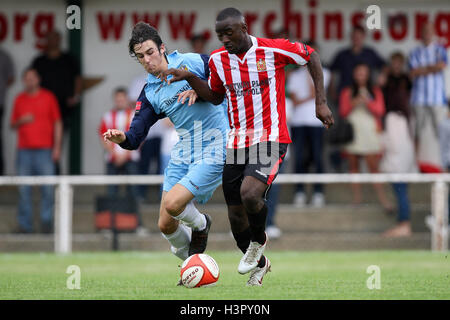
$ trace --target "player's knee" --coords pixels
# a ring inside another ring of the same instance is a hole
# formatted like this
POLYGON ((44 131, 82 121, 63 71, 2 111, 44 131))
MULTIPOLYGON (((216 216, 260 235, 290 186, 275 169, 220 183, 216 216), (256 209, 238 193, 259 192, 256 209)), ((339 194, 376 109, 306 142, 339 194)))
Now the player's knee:
POLYGON ((169 198, 167 196, 164 200, 164 206, 166 210, 170 215, 175 216, 179 214, 183 211, 183 203, 181 203, 178 199, 174 198, 169 198))
POLYGON ((166 219, 162 219, 160 218, 158 222, 158 227, 161 232, 165 234, 171 234, 175 232, 177 228, 177 223, 174 221, 171 222, 166 219))

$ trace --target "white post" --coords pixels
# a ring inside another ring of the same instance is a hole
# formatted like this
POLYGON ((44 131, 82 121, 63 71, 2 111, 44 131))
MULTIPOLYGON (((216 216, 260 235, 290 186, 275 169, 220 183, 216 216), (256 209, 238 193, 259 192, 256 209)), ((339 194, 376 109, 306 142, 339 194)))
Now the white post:
POLYGON ((56 196, 55 225, 54 242, 55 240, 55 252, 63 254, 71 253, 72 249, 72 216, 73 194, 73 189, 71 185, 64 179, 62 179, 56 190, 56 196))
POLYGON ((431 246, 433 251, 448 251, 448 187, 446 183, 442 181, 436 181, 432 186, 432 205, 432 212, 433 220, 431 246))

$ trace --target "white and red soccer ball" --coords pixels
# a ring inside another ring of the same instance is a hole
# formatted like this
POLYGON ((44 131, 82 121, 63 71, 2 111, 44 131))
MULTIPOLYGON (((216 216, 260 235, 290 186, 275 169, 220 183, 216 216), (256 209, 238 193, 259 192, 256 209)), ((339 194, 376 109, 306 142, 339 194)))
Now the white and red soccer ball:
POLYGON ((181 269, 181 280, 183 285, 188 288, 192 288, 205 286, 212 285, 218 280, 219 276, 219 268, 216 262, 213 258, 206 254, 194 254, 187 258, 183 263, 181 269))

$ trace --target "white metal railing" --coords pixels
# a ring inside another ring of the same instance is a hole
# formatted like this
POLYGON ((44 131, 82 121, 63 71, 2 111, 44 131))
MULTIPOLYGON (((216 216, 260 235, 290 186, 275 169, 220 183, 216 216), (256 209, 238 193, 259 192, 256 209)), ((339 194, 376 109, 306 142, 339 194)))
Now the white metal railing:
MULTIPOLYGON (((72 249, 72 230, 73 186, 90 185, 125 184, 158 185, 163 182, 163 175, 130 175, 116 176, 94 175, 82 175, 78 176, 0 176, 0 186, 15 185, 56 185, 54 232, 55 253, 70 253, 72 249)), ((431 194, 431 208, 435 223, 431 231, 431 250, 436 251, 448 251, 448 184, 450 180, 450 174, 279 174, 274 183, 286 184, 301 183, 388 183, 396 182, 415 183, 432 183, 431 194)))

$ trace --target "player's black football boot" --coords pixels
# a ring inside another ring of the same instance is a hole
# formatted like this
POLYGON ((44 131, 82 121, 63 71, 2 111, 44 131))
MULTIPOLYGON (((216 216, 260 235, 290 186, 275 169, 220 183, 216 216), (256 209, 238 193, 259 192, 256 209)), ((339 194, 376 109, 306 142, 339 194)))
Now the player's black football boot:
POLYGON ((208 237, 209 229, 210 231, 211 221, 211 217, 207 214, 202 214, 205 216, 206 220, 206 226, 203 230, 197 231, 192 230, 191 242, 190 243, 188 255, 190 256, 194 254, 201 253, 203 253, 206 249, 208 237))

